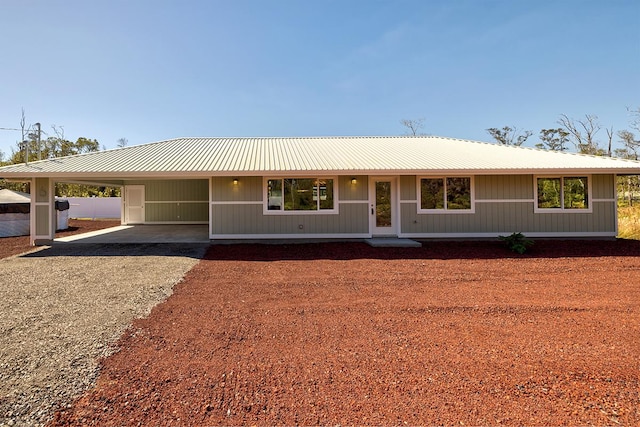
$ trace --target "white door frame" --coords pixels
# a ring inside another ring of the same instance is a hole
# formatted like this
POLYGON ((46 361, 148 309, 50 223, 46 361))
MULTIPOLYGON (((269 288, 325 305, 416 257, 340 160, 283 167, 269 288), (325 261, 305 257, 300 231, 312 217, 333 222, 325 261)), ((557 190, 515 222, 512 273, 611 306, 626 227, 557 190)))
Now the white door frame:
POLYGON ((369 231, 372 236, 398 236, 400 230, 399 201, 399 190, 398 186, 399 178, 396 176, 371 176, 369 179, 369 207, 368 211, 369 215, 369 231), (378 227, 376 224, 376 183, 381 181, 385 181, 390 182, 391 194, 391 227, 378 227))
POLYGON ((145 220, 145 213, 144 209, 145 205, 145 185, 124 185, 123 209, 124 219, 123 224, 144 224, 145 220), (132 190, 136 190, 141 191, 141 205, 133 204, 131 202, 131 195, 128 193, 132 190))

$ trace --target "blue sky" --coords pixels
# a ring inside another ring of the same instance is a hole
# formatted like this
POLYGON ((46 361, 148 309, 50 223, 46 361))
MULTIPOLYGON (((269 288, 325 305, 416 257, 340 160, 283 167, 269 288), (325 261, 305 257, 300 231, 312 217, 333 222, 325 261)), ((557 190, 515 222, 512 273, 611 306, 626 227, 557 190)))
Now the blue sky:
MULTIPOLYGON (((28 123, 41 122, 44 131, 52 134, 51 125, 64 126, 66 139, 94 138, 107 148, 114 148, 122 136, 133 145, 182 136, 400 135, 406 132, 399 120, 424 118, 426 134, 490 141, 485 129, 508 125, 538 133, 541 128, 556 127, 560 113, 579 119, 586 114, 597 114, 603 127, 629 128, 627 107, 640 108, 640 0, 395 0, 89 0, 0 0, 0 39, 2 58, 0 79, 0 128, 18 128, 23 107, 28 123)), ((0 149, 8 155, 20 136, 19 132, 0 130, 0 149)), ((604 129, 597 135, 604 144, 606 136, 604 129)), ((526 145, 534 145, 538 138, 532 137, 526 145)))

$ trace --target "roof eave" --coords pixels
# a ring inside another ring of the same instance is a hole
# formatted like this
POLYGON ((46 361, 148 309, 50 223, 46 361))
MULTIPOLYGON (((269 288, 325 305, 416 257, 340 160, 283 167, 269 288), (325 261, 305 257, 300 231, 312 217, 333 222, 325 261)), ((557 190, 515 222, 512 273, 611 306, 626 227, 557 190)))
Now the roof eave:
POLYGON ((246 170, 204 171, 132 171, 110 172, 103 171, 87 172, 23 172, 3 173, 0 178, 10 180, 29 180, 33 178, 43 177, 55 179, 91 179, 95 178, 106 179, 175 178, 206 178, 218 176, 259 176, 276 175, 281 176, 320 175, 391 175, 395 176, 400 175, 529 175, 552 174, 607 174, 640 175, 640 168, 567 168, 499 169, 483 168, 481 169, 326 169, 304 170, 246 170))

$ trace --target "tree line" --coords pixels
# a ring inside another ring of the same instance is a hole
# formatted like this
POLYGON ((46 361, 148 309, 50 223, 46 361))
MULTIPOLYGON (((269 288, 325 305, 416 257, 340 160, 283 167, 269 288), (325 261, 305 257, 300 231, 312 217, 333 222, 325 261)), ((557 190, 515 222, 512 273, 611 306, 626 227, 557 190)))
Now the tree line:
MULTIPOLYGON (((535 143, 535 148, 561 152, 568 151, 573 147, 577 153, 599 156, 615 157, 636 160, 640 160, 640 107, 635 109, 627 108, 630 118, 629 129, 625 129, 615 132, 612 127, 604 128, 607 137, 603 146, 597 136, 603 129, 596 115, 588 114, 578 120, 561 113, 557 122, 558 126, 540 130, 538 134, 539 142, 535 143), (614 137, 618 137, 616 142, 621 144, 620 148, 613 148, 614 137)), ((535 134, 529 130, 518 130, 515 126, 490 127, 486 131, 496 143, 506 145, 521 146, 535 134)), ((618 193, 622 204, 632 205, 634 201, 640 199, 640 176, 619 176, 618 181, 618 193)), ((405 127, 407 135, 426 135, 423 131, 425 118, 418 119, 404 119, 399 122, 405 127)))
MULTIPOLYGON (((640 107, 635 109, 627 108, 630 115, 629 129, 625 129, 615 132, 612 127, 604 129, 606 134, 605 146, 602 146, 596 136, 602 129, 597 116, 588 114, 579 119, 574 119, 562 114, 558 120, 558 127, 540 130, 539 135, 540 142, 536 144, 536 148, 558 151, 568 151, 572 145, 578 153, 599 156, 604 156, 635 160, 639 160, 640 148, 640 107), (615 135, 621 144, 621 148, 613 148, 613 144, 615 135)), ((619 201, 620 205, 632 206, 636 200, 640 200, 640 176, 619 176, 617 182, 619 201)), ((497 143, 504 144, 521 145, 533 134, 530 130, 519 134, 514 127, 506 126, 500 129, 491 127, 487 131, 497 143)))
MULTIPOLYGON (((537 148, 558 151, 567 151, 572 144, 577 153, 601 156, 617 157, 638 160, 640 148, 640 140, 636 136, 640 137, 640 106, 636 109, 627 109, 631 117, 630 124, 630 130, 626 129, 615 132, 613 128, 605 128, 606 136, 606 146, 601 146, 596 136, 602 129, 597 116, 588 114, 580 119, 573 119, 563 113, 557 121, 558 127, 539 130, 539 142, 534 146, 537 148), (622 144, 621 148, 613 149, 614 136, 618 136, 618 141, 622 144)), ((521 146, 534 133, 530 131, 520 133, 515 127, 505 126, 501 128, 490 128, 486 130, 496 143, 521 146)))
MULTIPOLYGON (((635 109, 627 108, 630 118, 629 128, 615 132, 613 128, 605 128, 606 138, 606 145, 602 147, 596 136, 603 128, 596 115, 588 114, 578 120, 561 113, 557 122, 558 126, 540 130, 538 136, 539 142, 535 144, 535 148, 557 151, 567 151, 573 146, 578 153, 602 156, 616 157, 636 160, 640 159, 640 107, 635 109), (613 149, 613 141, 616 135, 623 147, 613 149)), ((529 130, 522 131, 514 126, 504 126, 500 128, 494 127, 485 130, 497 144, 521 146, 535 133, 529 130)), ((406 128, 405 135, 428 135, 423 132, 425 118, 400 120, 400 124, 406 128)))
MULTIPOLYGON (((43 139, 42 132, 31 126, 25 127, 26 120, 23 111, 21 121, 22 141, 18 141, 10 156, 5 161, 5 154, 0 150, 0 166, 15 164, 35 162, 36 161, 101 151, 101 146, 96 139, 80 137, 73 141, 66 138, 64 134, 64 128, 61 126, 51 125, 51 133, 43 139)), ((102 187, 78 184, 56 183, 55 195, 59 197, 112 197, 120 195, 120 187, 102 187)), ((5 188, 30 194, 28 182, 11 182, 0 179, 0 189, 5 188)), ((118 147, 125 147, 128 142, 124 137, 118 140, 118 147)))

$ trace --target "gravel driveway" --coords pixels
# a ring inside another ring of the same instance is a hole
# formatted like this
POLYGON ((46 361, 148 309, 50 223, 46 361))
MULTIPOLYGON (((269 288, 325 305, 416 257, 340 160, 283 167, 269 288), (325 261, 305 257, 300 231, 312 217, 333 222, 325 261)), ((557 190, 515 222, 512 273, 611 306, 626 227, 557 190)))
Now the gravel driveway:
POLYGON ((98 360, 115 351, 114 344, 132 319, 148 315, 152 307, 169 296, 173 287, 203 256, 207 245, 164 244, 160 245, 75 245, 47 247, 32 253, 0 260, 0 411, 0 426, 26 426, 41 425, 52 417, 52 410, 68 404, 94 383, 98 373, 98 360))

